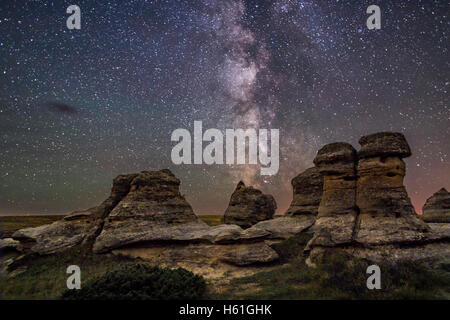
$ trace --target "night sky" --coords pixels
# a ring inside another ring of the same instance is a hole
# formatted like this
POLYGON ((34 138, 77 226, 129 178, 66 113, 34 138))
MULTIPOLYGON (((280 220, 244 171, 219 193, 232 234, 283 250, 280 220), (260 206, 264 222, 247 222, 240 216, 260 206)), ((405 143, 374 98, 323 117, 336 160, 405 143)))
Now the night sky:
POLYGON ((428 197, 442 187, 450 188, 450 109, 448 101, 449 77, 449 7, 447 1, 286 1, 203 0, 199 1, 91 1, 0 0, 0 215, 19 214, 65 213, 94 206, 107 197, 114 177, 118 174, 169 168, 180 178, 182 192, 198 214, 222 214, 237 183, 240 179, 274 195, 282 214, 292 199, 291 178, 312 165, 312 161, 319 147, 331 142, 346 141, 359 148, 358 137, 381 131, 398 131, 406 134, 414 155, 407 159, 406 187, 418 212, 428 197), (280 172, 274 176, 259 176, 259 165, 173 165, 170 156, 174 143, 170 141, 172 130, 185 128, 192 132, 194 120, 203 120, 203 128, 280 128, 280 172), (373 4, 381 6, 382 30, 367 30, 367 7, 373 4), (81 30, 68 30, 66 7, 76 3, 81 9, 81 30))

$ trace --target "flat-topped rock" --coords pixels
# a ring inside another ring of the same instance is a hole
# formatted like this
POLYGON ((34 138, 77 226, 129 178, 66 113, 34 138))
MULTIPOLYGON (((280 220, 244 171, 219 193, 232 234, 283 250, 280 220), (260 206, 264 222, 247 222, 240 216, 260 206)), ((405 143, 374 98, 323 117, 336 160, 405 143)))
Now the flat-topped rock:
POLYGON ((267 220, 272 218, 277 207, 275 200, 272 195, 263 194, 261 191, 250 186, 246 187, 244 183, 240 180, 235 190, 231 196, 230 201, 223 218, 223 222, 227 224, 235 224, 240 226, 243 228, 248 228, 261 221, 267 220))
POLYGON ((381 132, 361 137, 359 141, 361 148, 358 153, 359 158, 364 158, 378 156, 382 157, 391 156, 396 157, 403 158, 411 156, 411 150, 409 145, 406 139, 402 133, 394 132, 381 132))
POLYGON ((344 142, 339 142, 326 145, 319 150, 313 162, 318 169, 323 175, 332 175, 347 174, 354 175, 355 167, 356 155, 356 151, 353 146, 348 143, 344 142))
POLYGON ((318 209, 322 195, 323 185, 323 177, 318 168, 314 167, 306 170, 291 180, 291 182, 293 189, 293 199, 285 215, 289 216, 304 215, 311 215, 316 216, 318 213, 318 209))

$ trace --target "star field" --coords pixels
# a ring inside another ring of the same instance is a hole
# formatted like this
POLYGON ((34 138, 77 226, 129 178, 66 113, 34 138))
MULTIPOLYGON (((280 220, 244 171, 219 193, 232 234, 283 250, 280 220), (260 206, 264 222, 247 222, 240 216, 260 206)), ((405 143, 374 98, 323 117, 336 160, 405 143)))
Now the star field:
POLYGON ((442 187, 450 188, 450 111, 448 96, 450 68, 448 58, 449 6, 443 1, 287 1, 202 0, 194 1, 33 1, 1 0, 0 12, 0 214, 64 213, 97 205, 107 196, 113 178, 118 174, 167 168, 171 169, 181 181, 182 192, 198 214, 222 214, 237 183, 240 179, 274 195, 281 214, 292 200, 291 178, 310 166, 318 149, 326 143, 345 140, 358 148, 358 137, 380 131, 397 131, 405 133, 414 155, 405 160, 407 164, 406 187, 418 212, 426 199, 442 187), (192 129, 194 120, 203 121, 203 128, 280 128, 280 172, 275 176, 260 176, 257 165, 174 165, 171 161, 171 132, 178 128, 192 129), (71 3, 81 7, 81 30, 68 30, 66 9, 71 3), (381 6, 381 30, 368 30, 366 8, 372 4, 381 6))

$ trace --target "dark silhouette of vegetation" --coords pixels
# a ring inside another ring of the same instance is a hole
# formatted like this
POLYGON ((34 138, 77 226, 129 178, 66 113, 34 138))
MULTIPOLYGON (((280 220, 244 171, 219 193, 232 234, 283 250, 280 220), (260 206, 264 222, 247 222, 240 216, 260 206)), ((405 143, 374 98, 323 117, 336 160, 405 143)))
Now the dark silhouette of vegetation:
POLYGON ((202 297, 204 293, 206 285, 205 281, 201 276, 195 275, 191 272, 181 268, 174 269, 154 267, 143 264, 131 264, 114 271, 108 272, 99 277, 91 279, 84 284, 80 290, 67 290, 62 296, 63 299, 77 300, 169 300, 192 299, 198 299, 202 297))

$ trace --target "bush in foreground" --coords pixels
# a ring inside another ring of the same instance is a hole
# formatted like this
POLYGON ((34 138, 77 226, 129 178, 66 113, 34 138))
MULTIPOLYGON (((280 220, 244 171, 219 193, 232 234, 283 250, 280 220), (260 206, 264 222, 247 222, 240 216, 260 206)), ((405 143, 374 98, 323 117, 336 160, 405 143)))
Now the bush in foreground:
POLYGON ((181 268, 172 270, 167 268, 152 267, 144 264, 132 264, 127 265, 120 269, 106 273, 102 276, 89 280, 78 290, 67 290, 62 297, 64 299, 77 300, 166 300, 197 299, 201 298, 204 293, 206 285, 202 276, 195 275, 191 272, 181 268))

